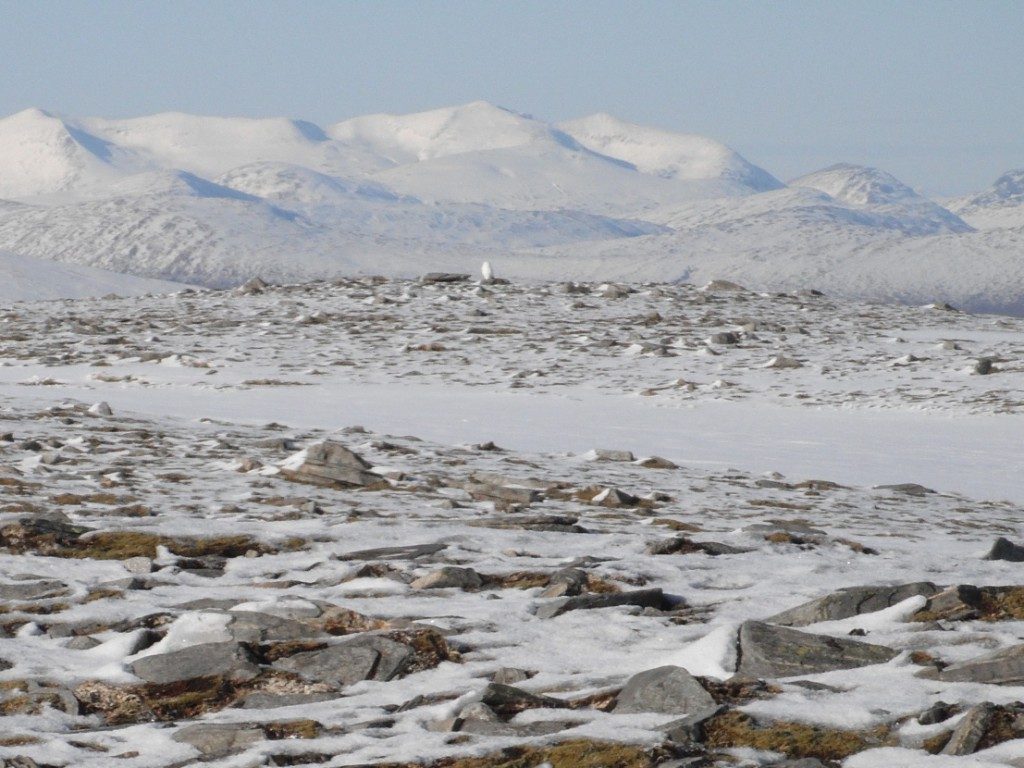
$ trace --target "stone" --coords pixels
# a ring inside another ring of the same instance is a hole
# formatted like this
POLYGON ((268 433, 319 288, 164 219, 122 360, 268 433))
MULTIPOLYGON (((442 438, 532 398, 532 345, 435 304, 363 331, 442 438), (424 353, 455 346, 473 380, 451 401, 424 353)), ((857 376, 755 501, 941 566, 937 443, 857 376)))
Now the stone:
POLYGON ((663 610, 669 606, 661 588, 654 588, 617 593, 599 594, 590 594, 556 599, 542 605, 536 610, 536 617, 544 619, 553 618, 574 610, 586 610, 622 606, 633 606, 663 610))
POLYGON ((215 723, 194 723, 178 730, 172 737, 174 741, 191 745, 205 756, 210 757, 227 755, 244 749, 264 739, 264 734, 261 728, 249 724, 215 723))
POLYGON ((793 358, 782 355, 772 356, 763 367, 770 369, 793 369, 803 367, 803 363, 793 358))
POLYGON ((780 678, 853 668, 886 662, 897 656, 897 651, 886 647, 852 640, 808 633, 755 621, 748 621, 741 625, 739 632, 739 662, 736 675, 760 678, 780 678))
POLYGON ((1024 683, 1024 644, 1018 644, 961 662, 949 666, 938 673, 938 679, 945 682, 962 682, 985 683, 1001 685, 1018 685, 1024 683))
POLYGON ((720 705, 712 705, 705 708, 695 710, 683 717, 660 725, 656 729, 666 734, 667 739, 672 742, 682 744, 698 743, 704 740, 702 724, 725 711, 727 707, 720 705))
POLYGON ((88 650, 101 644, 99 640, 87 635, 78 635, 70 638, 63 646, 70 650, 88 650))
POLYGON ((711 335, 708 339, 708 343, 722 345, 736 345, 741 341, 741 337, 736 332, 720 332, 711 335))
POLYGON ((996 707, 991 703, 985 702, 972 707, 965 713, 942 750, 941 754, 958 756, 971 754, 976 751, 992 720, 996 707))
POLYGON ((652 456, 641 459, 636 462, 637 465, 645 468, 670 470, 679 469, 678 465, 671 461, 662 457, 656 456, 652 456))
POLYGON ((259 295, 264 293, 270 286, 259 277, 256 276, 251 278, 237 288, 236 293, 240 295, 259 295))
POLYGON ((436 272, 431 272, 424 275, 420 278, 420 282, 424 284, 453 283, 467 282, 471 279, 471 275, 462 273, 436 272))
POLYGON ((629 679, 619 695, 614 711, 618 714, 627 713, 653 712, 667 714, 679 714, 692 713, 716 707, 716 701, 693 676, 683 668, 675 666, 662 666, 639 673, 629 679))
POLYGON ((606 488, 592 498, 591 503, 597 505, 611 508, 632 507, 640 506, 640 498, 616 488, 606 488))
POLYGON ((226 630, 236 642, 255 644, 293 641, 318 637, 321 633, 309 625, 300 621, 261 612, 247 611, 231 611, 226 630))
POLYGON ((986 560, 1000 560, 1014 562, 1024 562, 1024 547, 1018 545, 1003 537, 998 537, 989 552, 984 558, 986 560))
POLYGON ((336 556, 337 560, 413 560, 435 554, 445 549, 447 544, 443 542, 434 543, 377 548, 344 553, 336 556))
POLYGON ((937 586, 929 582, 916 582, 902 585, 849 587, 813 600, 777 614, 765 620, 770 623, 786 626, 804 626, 823 621, 839 620, 866 613, 882 610, 914 596, 930 597, 939 591, 937 586))
POLYGON ((585 589, 588 579, 587 573, 582 569, 570 567, 562 569, 551 575, 547 586, 539 596, 546 598, 556 598, 579 595, 585 589))
POLYGON ((410 647, 385 637, 374 635, 361 635, 347 641, 318 650, 298 653, 276 661, 272 666, 276 669, 293 672, 310 681, 336 683, 347 686, 363 680, 388 681, 402 674, 407 664, 412 660, 414 653, 410 647))
POLYGON ((142 657, 128 665, 131 673, 150 683, 169 683, 203 677, 225 677, 234 681, 246 681, 258 676, 259 669, 251 653, 241 644, 234 642, 221 642, 199 644, 176 651, 142 657))
POLYGON ((275 694, 258 691, 246 695, 236 703, 236 707, 244 709, 272 709, 280 707, 316 703, 340 697, 340 693, 330 691, 307 693, 275 694))
POLYGON ((139 575, 146 575, 150 573, 154 570, 154 563, 151 558, 143 556, 136 556, 125 559, 122 564, 131 573, 139 575))
POLYGON ((465 483, 463 487, 473 499, 480 501, 498 501, 513 504, 528 505, 542 500, 544 495, 539 491, 528 487, 510 486, 472 480, 465 483))
POLYGON ((451 566, 445 566, 424 576, 418 578, 411 582, 409 586, 415 589, 433 589, 446 588, 477 589, 481 587, 483 582, 481 577, 474 569, 451 566))
POLYGON ((917 719, 917 722, 922 725, 933 725, 944 721, 954 714, 954 708, 949 704, 941 700, 934 703, 931 707, 920 714, 917 719))
POLYGON ((897 493, 901 493, 907 495, 920 497, 930 494, 935 494, 934 490, 916 483, 903 483, 899 484, 892 484, 875 486, 874 488, 880 490, 889 490, 897 493))
POLYGON ((360 487, 372 486, 386 482, 383 477, 370 471, 371 465, 358 455, 336 441, 326 440, 310 446, 285 463, 281 470, 281 476, 291 481, 335 488, 360 487))
POLYGON ((926 618, 930 620, 960 621, 971 620, 979 617, 983 608, 984 596, 983 590, 971 585, 954 585, 929 596, 924 607, 913 617, 919 620, 926 618))
POLYGON ((507 685, 512 685, 519 682, 523 682, 533 676, 529 671, 520 668, 502 667, 495 671, 491 678, 491 682, 507 685))
POLYGON ((979 358, 974 364, 972 369, 975 374, 982 375, 990 375, 993 371, 993 361, 989 358, 979 358))
POLYGON ((88 413, 101 416, 113 416, 113 411, 107 402, 101 401, 90 406, 87 410, 88 413))
POLYGON ((525 710, 540 708, 563 708, 567 706, 565 702, 555 698, 531 693, 516 687, 491 682, 483 691, 480 701, 501 717, 507 719, 525 710))
POLYGON ((56 580, 44 580, 40 581, 22 581, 11 583, 0 583, 0 600, 7 601, 30 601, 57 597, 67 593, 67 587, 63 582, 56 580))

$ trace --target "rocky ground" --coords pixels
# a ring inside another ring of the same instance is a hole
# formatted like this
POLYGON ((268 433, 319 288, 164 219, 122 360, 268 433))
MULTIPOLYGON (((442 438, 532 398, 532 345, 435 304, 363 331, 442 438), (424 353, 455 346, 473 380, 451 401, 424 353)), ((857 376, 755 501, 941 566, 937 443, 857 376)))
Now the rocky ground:
POLYGON ((814 407, 933 410, 1016 419, 1024 345, 1020 320, 962 314, 946 307, 904 308, 834 302, 820 295, 759 295, 731 286, 480 285, 437 275, 425 281, 363 280, 131 299, 17 305, 4 313, 0 357, 0 764, 12 766, 126 766, 420 765, 471 768, 706 766, 850 766, 1024 765, 1024 553, 1019 505, 906 482, 871 486, 707 466, 598 444, 588 452, 511 450, 502 441, 450 444, 347 425, 269 422, 251 395, 296 390, 316 413, 333 406, 329 384, 340 380, 382 387, 410 379, 489 392, 518 388, 548 395, 596 390, 676 409, 696 400, 784 402, 795 415, 814 407), (226 398, 240 409, 236 419, 181 414, 195 391, 226 398))

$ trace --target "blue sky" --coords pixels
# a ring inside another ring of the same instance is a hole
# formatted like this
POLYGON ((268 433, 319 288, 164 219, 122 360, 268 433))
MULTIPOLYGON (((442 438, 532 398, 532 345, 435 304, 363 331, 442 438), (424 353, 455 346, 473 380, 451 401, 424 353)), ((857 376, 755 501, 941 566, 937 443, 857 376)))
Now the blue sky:
POLYGON ((603 0, 482 2, 297 2, 253 0, 153 0, 134 2, 91 0, 0 0, 0 114, 35 106, 74 115, 130 116, 170 110, 229 115, 287 115, 323 124, 370 112, 408 112, 482 99, 553 121, 605 110, 628 120, 715 137, 784 180, 839 160, 883 167, 913 186, 935 194, 954 194, 986 186, 1001 172, 1024 164, 1024 3, 1019 0, 786 2, 608 2, 603 0))

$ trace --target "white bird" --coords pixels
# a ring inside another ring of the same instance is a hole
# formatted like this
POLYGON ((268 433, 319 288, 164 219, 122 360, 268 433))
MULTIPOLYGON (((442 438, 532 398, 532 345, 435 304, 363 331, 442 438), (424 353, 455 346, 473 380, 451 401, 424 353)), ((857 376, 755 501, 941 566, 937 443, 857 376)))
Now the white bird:
POLYGON ((484 261, 481 267, 481 271, 482 277, 485 282, 491 281, 493 277, 493 271, 489 261, 484 261))

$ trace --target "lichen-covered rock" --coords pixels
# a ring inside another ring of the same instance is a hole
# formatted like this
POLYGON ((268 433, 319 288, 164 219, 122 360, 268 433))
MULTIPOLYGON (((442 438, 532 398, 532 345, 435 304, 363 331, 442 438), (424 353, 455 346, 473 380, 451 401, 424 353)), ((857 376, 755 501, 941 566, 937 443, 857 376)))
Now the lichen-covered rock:
POLYGON ((940 589, 930 582, 917 582, 901 585, 879 586, 860 586, 845 588, 833 593, 813 600, 772 616, 765 620, 770 623, 786 626, 805 626, 819 622, 837 620, 885 609, 911 597, 920 595, 929 597, 937 593, 940 589))
POLYGON ((739 632, 739 661, 736 674, 761 678, 781 678, 804 674, 814 674, 887 662, 897 656, 897 651, 886 647, 852 640, 808 633, 755 621, 748 621, 741 625, 739 632))
POLYGON ((281 474, 286 479, 298 482, 333 488, 368 487, 386 483, 383 477, 370 471, 371 465, 360 456, 336 441, 327 440, 314 444, 289 459, 282 465, 281 474))
POLYGON ((654 712, 666 714, 677 714, 692 713, 714 707, 716 703, 714 699, 704 688, 699 681, 683 668, 674 666, 664 666, 640 672, 629 679, 619 695, 615 709, 616 713, 654 712))
POLYGON ((131 663, 128 668, 134 675, 150 683, 170 683, 204 677, 224 677, 234 681, 242 681, 254 678, 260 671, 251 651, 236 641, 199 644, 167 653, 145 656, 131 663))

